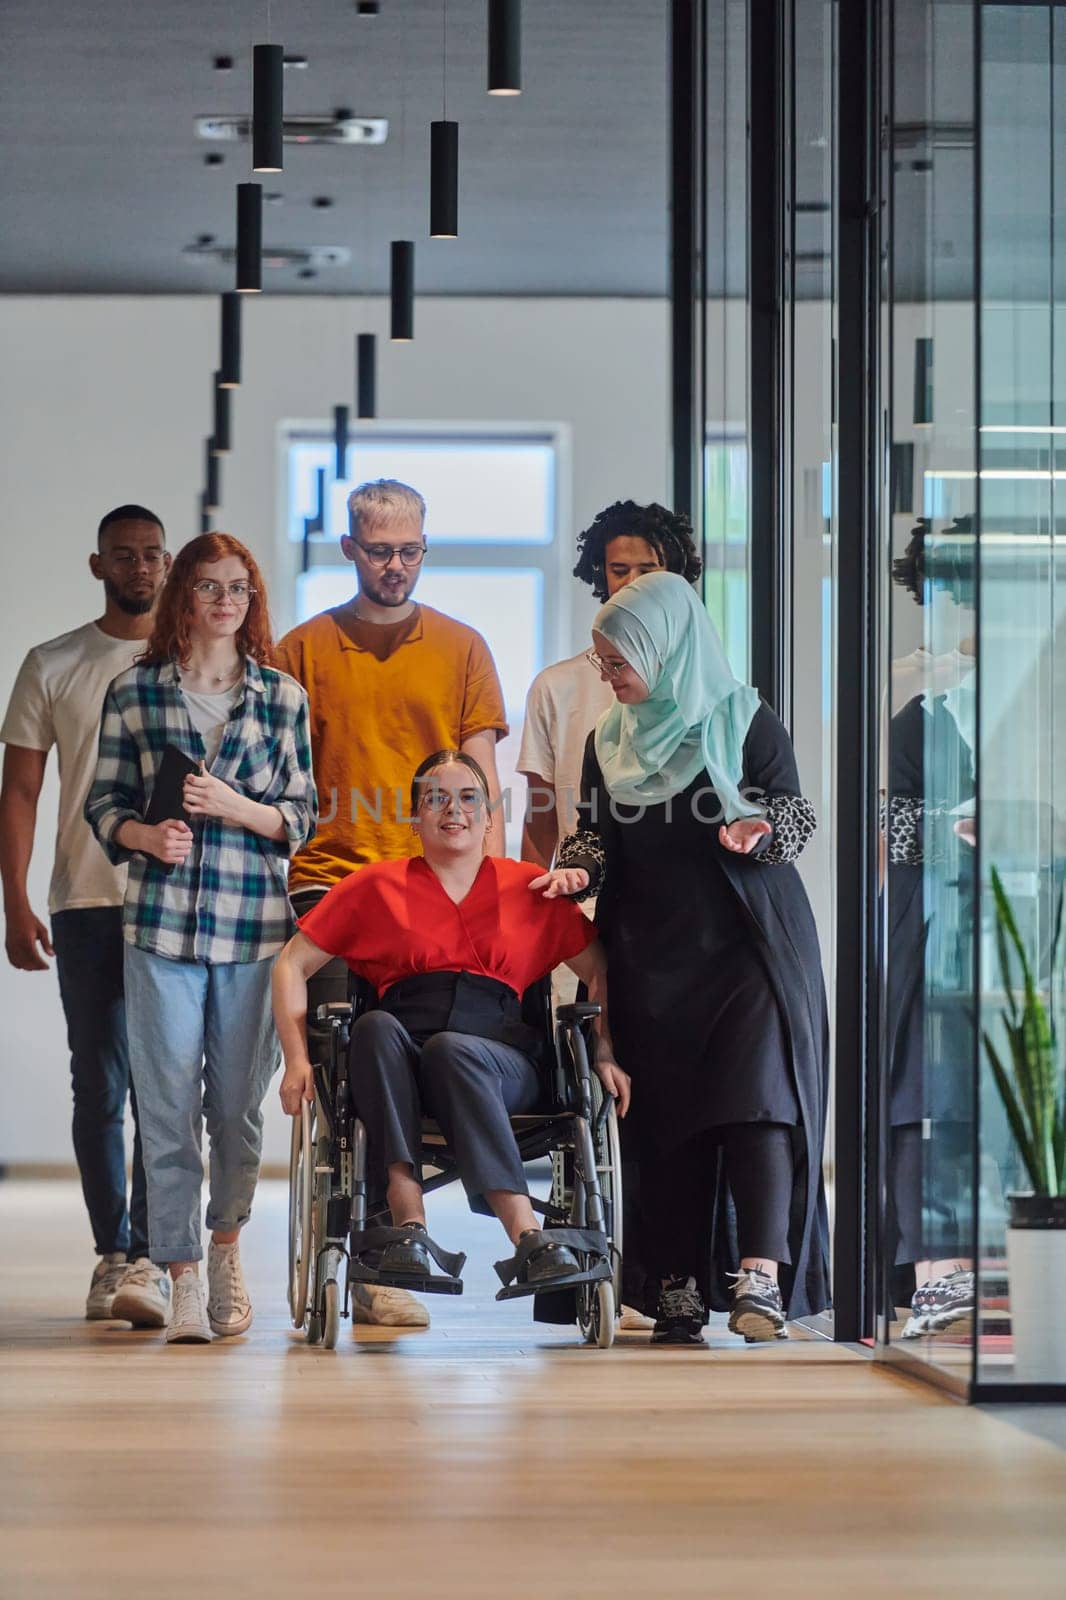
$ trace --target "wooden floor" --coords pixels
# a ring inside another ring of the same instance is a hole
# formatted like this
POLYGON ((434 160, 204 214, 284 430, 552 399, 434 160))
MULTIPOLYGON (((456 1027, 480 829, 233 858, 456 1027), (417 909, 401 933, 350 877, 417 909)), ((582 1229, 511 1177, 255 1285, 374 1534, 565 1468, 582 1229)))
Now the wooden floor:
POLYGON ((1055 1596, 1066 1594, 1066 1455, 1004 1423, 877 1368, 861 1355, 815 1341, 746 1349, 714 1326, 709 1353, 652 1350, 634 1334, 606 1354, 578 1346, 574 1334, 533 1327, 527 1305, 492 1303, 496 1231, 442 1195, 432 1215, 438 1237, 471 1251, 463 1300, 437 1299, 431 1331, 353 1337, 346 1323, 337 1353, 308 1349, 288 1326, 284 1306, 284 1186, 264 1183, 243 1247, 258 1315, 246 1339, 166 1349, 157 1335, 78 1320, 91 1264, 79 1197, 72 1183, 0 1183, 2 1254, 0 1360, 0 1594, 7 1600, 61 1596, 92 1600, 291 1596, 415 1600, 569 1600, 678 1600, 715 1595, 883 1597, 1055 1596))

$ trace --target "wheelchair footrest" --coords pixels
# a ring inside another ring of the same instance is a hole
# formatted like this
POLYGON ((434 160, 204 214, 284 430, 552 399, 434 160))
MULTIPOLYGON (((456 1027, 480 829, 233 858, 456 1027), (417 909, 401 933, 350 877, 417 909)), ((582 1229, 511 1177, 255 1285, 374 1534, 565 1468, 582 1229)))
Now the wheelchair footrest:
POLYGON ((361 1263, 353 1261, 349 1267, 348 1280, 369 1285, 402 1289, 417 1294, 433 1293, 458 1295, 463 1293, 464 1286, 461 1278, 441 1275, 419 1276, 410 1273, 384 1272, 377 1269, 366 1267, 361 1263))
POLYGON ((505 1261, 495 1263, 495 1270, 503 1286, 496 1296, 497 1300, 568 1290, 583 1284, 604 1281, 612 1277, 607 1236, 599 1230, 563 1227, 546 1229, 540 1239, 530 1236, 520 1242, 513 1257, 505 1261), (529 1257, 543 1247, 544 1237, 575 1252, 586 1262, 579 1271, 529 1282, 525 1275, 529 1257))
POLYGON ((503 1287, 497 1292, 495 1299, 499 1301, 545 1293, 559 1292, 573 1289, 583 1284, 605 1281, 612 1277, 611 1269, 606 1261, 601 1261, 588 1270, 566 1276, 537 1281, 533 1283, 519 1282, 503 1287))
POLYGON ((353 1282, 405 1289, 415 1293, 439 1293, 462 1294, 463 1285, 459 1275, 465 1263, 465 1254, 447 1252, 427 1234, 419 1232, 415 1237, 416 1241, 443 1270, 441 1275, 389 1268, 384 1259, 390 1247, 410 1245, 412 1238, 411 1230, 386 1226, 374 1226, 364 1229, 352 1229, 349 1238, 350 1256, 348 1275, 353 1282))

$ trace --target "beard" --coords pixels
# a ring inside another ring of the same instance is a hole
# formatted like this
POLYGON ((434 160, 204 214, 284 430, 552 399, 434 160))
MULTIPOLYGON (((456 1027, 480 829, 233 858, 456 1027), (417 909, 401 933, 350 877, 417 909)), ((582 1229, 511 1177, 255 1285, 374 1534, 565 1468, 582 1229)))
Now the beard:
POLYGON ((360 588, 372 602, 384 607, 403 605, 409 598, 413 584, 405 578, 401 585, 389 586, 381 579, 361 580, 360 588))
POLYGON ((148 595, 127 595, 109 578, 104 578, 105 596, 124 613, 130 616, 142 616, 148 614, 153 608, 156 597, 155 591, 148 595))

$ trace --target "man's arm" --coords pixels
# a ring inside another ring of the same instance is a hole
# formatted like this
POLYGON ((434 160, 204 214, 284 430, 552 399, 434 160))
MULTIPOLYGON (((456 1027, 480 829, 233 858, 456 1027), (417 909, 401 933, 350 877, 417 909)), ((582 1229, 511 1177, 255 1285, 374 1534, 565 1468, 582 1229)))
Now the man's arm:
POLYGON ((527 773, 527 800, 524 818, 521 858, 540 866, 546 870, 550 869, 558 842, 557 801, 554 786, 538 773, 527 773))
POLYGON ((48 970, 48 963, 42 958, 38 946, 49 956, 54 955, 47 928, 35 915, 29 901, 27 881, 34 840, 38 803, 43 781, 48 751, 8 744, 5 750, 2 784, 0 788, 0 873, 2 877, 6 928, 6 952, 12 965, 21 970, 48 970))
POLYGON ((496 730, 488 729, 471 735, 462 741, 460 749, 474 758, 485 773, 489 785, 490 805, 490 821, 486 839, 487 852, 492 855, 503 856, 506 852, 505 825, 496 760, 496 730))

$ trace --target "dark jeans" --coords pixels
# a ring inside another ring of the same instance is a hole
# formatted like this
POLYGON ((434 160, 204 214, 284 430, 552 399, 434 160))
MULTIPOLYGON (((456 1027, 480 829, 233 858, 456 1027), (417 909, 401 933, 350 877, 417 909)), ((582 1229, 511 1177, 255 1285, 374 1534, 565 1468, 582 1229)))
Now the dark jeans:
POLYGON ((408 1162, 419 1179, 422 1115, 436 1119, 452 1153, 473 1210, 488 1214, 485 1192, 528 1193, 522 1163, 508 1117, 534 1109, 542 1095, 540 1075, 529 1057, 509 1044, 452 1031, 438 1032, 420 1046, 396 1017, 380 1010, 362 1014, 352 1029, 350 1063, 351 1083, 355 1108, 366 1126, 373 1188, 383 1190, 388 1166, 408 1162))
POLYGON ((126 1252, 130 1260, 149 1255, 146 1189, 136 1102, 130 1078, 123 982, 122 910, 119 906, 61 911, 52 917, 52 936, 70 1049, 73 1098, 73 1143, 97 1254, 126 1252), (131 1195, 127 1206, 124 1118, 127 1094, 131 1101, 135 1125, 131 1195))

